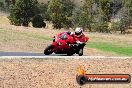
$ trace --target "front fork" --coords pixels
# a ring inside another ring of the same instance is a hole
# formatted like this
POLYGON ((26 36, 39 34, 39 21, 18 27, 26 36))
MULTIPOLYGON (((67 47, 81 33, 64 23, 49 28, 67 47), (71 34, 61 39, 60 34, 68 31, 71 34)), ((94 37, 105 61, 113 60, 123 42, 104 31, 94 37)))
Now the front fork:
POLYGON ((78 54, 81 48, 82 50, 86 44, 77 44, 76 47, 76 53, 78 54))

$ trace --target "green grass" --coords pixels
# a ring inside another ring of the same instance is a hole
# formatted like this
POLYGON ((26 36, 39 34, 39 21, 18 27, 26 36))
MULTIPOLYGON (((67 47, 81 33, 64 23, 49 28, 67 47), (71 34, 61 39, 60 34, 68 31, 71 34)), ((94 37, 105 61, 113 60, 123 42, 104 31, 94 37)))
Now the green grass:
POLYGON ((106 52, 110 53, 108 52, 113 53, 120 55, 127 56, 132 56, 132 46, 126 46, 128 47, 118 45, 116 44, 111 44, 113 43, 109 44, 111 43, 99 42, 93 42, 89 41, 87 45, 88 48, 93 48, 106 52))

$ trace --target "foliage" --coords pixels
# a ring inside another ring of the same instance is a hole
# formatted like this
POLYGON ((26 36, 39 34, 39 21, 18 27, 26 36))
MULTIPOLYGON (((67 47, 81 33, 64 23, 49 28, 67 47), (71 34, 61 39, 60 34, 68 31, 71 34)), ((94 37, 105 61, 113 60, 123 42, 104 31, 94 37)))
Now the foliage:
POLYGON ((64 15, 63 10, 64 6, 61 2, 60 0, 51 0, 49 3, 48 8, 48 12, 51 18, 51 20, 55 29, 56 27, 58 29, 59 27, 59 29, 63 27, 62 24, 62 23, 64 19, 64 15))
POLYGON ((0 2, 0 9, 3 10, 4 10, 5 6, 4 8, 4 3, 2 2, 0 2))
POLYGON ((90 32, 91 31, 95 31, 104 32, 108 32, 106 33, 110 32, 110 29, 108 29, 108 22, 110 22, 112 14, 112 1, 110 0, 96 0, 96 2, 93 0, 85 0, 84 3, 85 4, 81 7, 79 8, 81 9, 77 10, 75 15, 74 16, 75 21, 74 21, 77 26, 81 26, 85 29, 88 28, 90 32), (95 4, 97 5, 95 10, 94 7, 95 9, 95 4))
POLYGON ((81 8, 80 6, 80 9, 75 12, 74 17, 74 21, 77 26, 80 26, 84 28, 84 29, 87 28, 91 31, 91 27, 93 16, 92 6, 93 4, 93 0, 85 0, 84 4, 81 8))
MULTIPOLYGON (((109 33, 112 31, 115 31, 120 30, 122 34, 126 29, 132 25, 132 1, 130 0, 121 0, 123 1, 117 0, 84 0, 80 3, 83 5, 74 4, 75 0, 51 0, 47 3, 38 3, 37 0, 5 0, 7 6, 9 6, 11 5, 10 13, 11 11, 11 13, 9 17, 11 24, 16 25, 22 25, 27 26, 28 24, 34 16, 38 14, 42 16, 42 19, 38 18, 41 22, 43 20, 50 21, 53 23, 53 27, 57 29, 63 28, 67 28, 79 26, 82 27, 87 30, 92 31, 102 32, 109 33), (126 8, 125 9, 127 12, 125 16, 118 14, 122 8, 126 8), (112 22, 113 18, 114 20, 119 19, 119 21, 117 22, 112 22), (109 23, 112 24, 112 28, 109 27, 109 23)), ((37 24, 41 24, 42 23, 36 22, 37 24)))
POLYGON ((120 30, 121 28, 121 33, 125 32, 125 31, 128 27, 132 25, 132 1, 130 0, 123 0, 123 5, 127 10, 127 15, 121 18, 121 27, 120 30))
POLYGON ((123 5, 124 3, 124 7, 126 7, 128 12, 129 17, 130 15, 130 20, 132 17, 132 1, 130 0, 124 0, 123 5))
POLYGON ((30 22, 31 18, 37 14, 38 14, 38 6, 37 8, 38 4, 37 0, 17 0, 15 4, 16 5, 13 5, 11 6, 9 19, 11 23, 11 24, 15 25, 19 25, 28 26, 29 22, 30 22))
POLYGON ((33 17, 32 23, 33 27, 40 28, 44 27, 45 29, 46 24, 43 19, 41 15, 37 15, 33 17))
POLYGON ((106 33, 110 32, 110 29, 108 29, 108 22, 110 22, 112 14, 112 9, 111 4, 112 6, 112 1, 110 0, 100 0, 99 3, 100 7, 99 5, 98 12, 99 16, 98 17, 99 20, 98 21, 99 25, 98 23, 99 26, 98 31, 101 32, 108 32, 106 33))
POLYGON ((63 12, 65 15, 63 22, 63 27, 67 28, 72 27, 74 26, 72 25, 74 25, 72 21, 73 21, 73 15, 72 17, 73 13, 74 8, 75 10, 75 6, 74 2, 73 2, 70 0, 62 0, 62 4, 64 5, 63 12))
POLYGON ((38 6, 39 10, 42 15, 42 16, 45 20, 50 21, 51 20, 49 15, 47 11, 48 9, 48 3, 44 4, 46 3, 40 3, 38 6))
POLYGON ((111 8, 112 1, 110 0, 100 0, 99 5, 100 3, 99 13, 102 15, 101 20, 101 21, 105 22, 109 22, 112 15, 112 6, 111 8))
POLYGON ((108 33, 109 31, 108 27, 108 23, 107 22, 105 23, 103 22, 102 24, 101 22, 95 25, 97 27, 96 31, 104 33, 104 32, 108 33))
POLYGON ((132 22, 132 6, 131 8, 132 4, 132 1, 130 0, 123 0, 122 5, 124 9, 124 11, 122 11, 122 13, 121 17, 120 17, 118 22, 114 22, 113 25, 113 29, 112 27, 113 31, 115 28, 115 31, 121 31, 121 35, 123 32, 124 34, 126 30, 131 26, 132 22))
POLYGON ((71 27, 72 25, 72 12, 74 8, 74 6, 73 2, 72 2, 69 0, 51 0, 49 3, 48 8, 48 12, 49 14, 54 27, 55 28, 59 29, 63 27, 71 27))

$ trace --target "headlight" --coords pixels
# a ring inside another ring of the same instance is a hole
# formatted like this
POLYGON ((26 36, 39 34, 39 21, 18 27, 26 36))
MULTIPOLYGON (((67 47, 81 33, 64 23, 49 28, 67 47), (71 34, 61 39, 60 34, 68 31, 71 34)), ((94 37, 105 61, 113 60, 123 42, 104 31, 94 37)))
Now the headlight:
POLYGON ((58 42, 58 45, 61 46, 63 44, 60 42, 58 42))

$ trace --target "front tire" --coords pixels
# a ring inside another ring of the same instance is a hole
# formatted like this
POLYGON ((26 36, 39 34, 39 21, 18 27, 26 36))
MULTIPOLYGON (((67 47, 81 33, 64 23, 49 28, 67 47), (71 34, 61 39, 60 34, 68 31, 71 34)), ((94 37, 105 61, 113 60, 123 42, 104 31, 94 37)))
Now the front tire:
POLYGON ((54 53, 52 51, 52 45, 50 45, 46 47, 44 51, 44 54, 47 55, 54 53))

